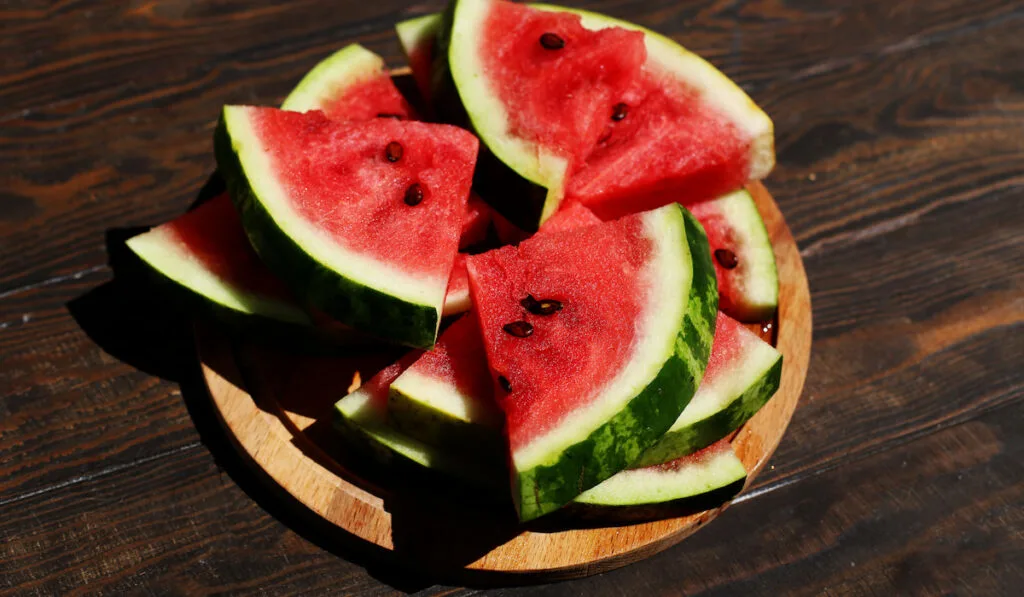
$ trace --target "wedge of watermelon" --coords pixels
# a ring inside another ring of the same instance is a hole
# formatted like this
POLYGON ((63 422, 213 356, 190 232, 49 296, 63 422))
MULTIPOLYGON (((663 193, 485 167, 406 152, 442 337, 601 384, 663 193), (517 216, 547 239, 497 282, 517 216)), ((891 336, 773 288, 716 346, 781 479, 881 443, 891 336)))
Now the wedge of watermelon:
POLYGON ((710 353, 717 299, 714 276, 706 239, 698 223, 681 207, 674 205, 604 224, 539 235, 518 245, 468 258, 471 291, 489 363, 498 387, 496 398, 506 416, 514 497, 521 520, 530 520, 561 507, 586 490, 630 465, 669 428, 695 392, 710 353))
POLYGON ((697 452, 659 465, 623 471, 577 497, 572 509, 576 514, 586 518, 635 522, 660 518, 677 514, 681 511, 698 511, 717 506, 736 495, 743 487, 746 480, 746 470, 728 442, 722 440, 697 452))
POLYGON ((127 246, 161 276, 200 299, 204 304, 229 317, 253 319, 252 325, 263 327, 270 322, 308 326, 312 324, 310 317, 301 309, 288 289, 262 263, 250 245, 229 197, 225 192, 174 220, 128 240, 127 246))
POLYGON ((265 263, 298 295, 344 324, 395 342, 426 348, 434 343, 455 254, 477 149, 476 137, 456 127, 385 119, 343 125, 331 122, 318 111, 301 114, 267 108, 225 106, 214 140, 219 168, 224 175, 251 242, 265 263))
MULTIPOLYGON (((501 0, 455 0, 448 6, 438 38, 438 54, 447 59, 446 67, 474 130, 491 153, 520 177, 544 190, 525 197, 521 186, 491 175, 492 187, 480 189, 516 225, 530 231, 557 210, 564 197, 576 198, 604 219, 653 208, 684 197, 688 202, 711 198, 741 186, 745 181, 764 177, 774 165, 772 122, 735 84, 706 62, 669 39, 635 25, 593 13, 543 5, 522 6, 501 0), (505 189, 516 189, 515 199, 499 201, 493 196, 505 189)), ((434 72, 435 83, 446 79, 434 72)))
POLYGON ((435 56, 436 40, 441 24, 441 14, 435 13, 399 22, 395 27, 396 33, 417 86, 426 105, 431 105, 432 73, 432 66, 435 56))
POLYGON ((742 189, 711 201, 692 206, 691 211, 704 227, 714 256, 720 295, 720 307, 722 311, 742 321, 753 322, 770 320, 777 309, 779 286, 774 253, 764 222, 750 193, 742 189))
POLYGON ((493 398, 492 383, 484 353, 482 337, 475 316, 467 315, 460 318, 445 329, 432 349, 427 351, 391 384, 389 410, 399 428, 409 435, 431 445, 491 452, 499 460, 503 416, 493 398))
MULTIPOLYGON (((171 282, 203 308, 255 336, 270 334, 273 338, 293 337, 303 343, 307 340, 334 342, 348 339, 349 334, 338 334, 335 325, 325 325, 305 312, 282 282, 263 264, 251 246, 229 197, 225 194, 215 198, 175 220, 129 240, 127 245, 162 278, 171 282)), ((288 109, 299 111, 323 108, 331 118, 341 120, 363 120, 391 111, 409 119, 416 117, 393 84, 381 58, 358 45, 351 45, 340 50, 315 66, 284 102, 288 109)))
POLYGON ((442 315, 446 317, 466 312, 471 308, 471 299, 469 289, 468 273, 466 267, 466 254, 460 253, 456 257, 448 283, 442 315))
POLYGON ((667 432, 631 466, 639 468, 668 462, 701 449, 725 437, 752 417, 777 391, 781 378, 782 356, 777 350, 741 324, 724 314, 719 312, 716 322, 713 348, 703 380, 696 394, 667 432))
POLYGON ((316 65, 300 82, 282 104, 282 109, 300 112, 320 110, 328 119, 342 121, 363 121, 379 117, 409 119, 416 119, 417 115, 395 85, 381 57, 357 44, 351 44, 336 52, 316 65))

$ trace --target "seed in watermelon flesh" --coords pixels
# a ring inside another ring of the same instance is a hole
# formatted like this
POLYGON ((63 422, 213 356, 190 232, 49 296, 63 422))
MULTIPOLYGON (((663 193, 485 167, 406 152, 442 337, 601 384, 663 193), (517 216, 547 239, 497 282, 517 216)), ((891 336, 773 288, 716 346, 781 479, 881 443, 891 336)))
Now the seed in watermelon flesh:
POLYGON ((310 70, 282 104, 282 109, 300 112, 320 110, 331 120, 346 121, 364 121, 383 115, 405 119, 416 118, 416 114, 394 84, 382 58, 357 44, 351 44, 329 56, 310 70))
POLYGON ((442 332, 433 348, 425 353, 391 384, 389 408, 397 426, 406 433, 431 445, 461 449, 469 447, 491 453, 495 461, 500 461, 501 447, 500 434, 504 419, 493 399, 492 380, 487 367, 481 335, 475 316, 470 314, 461 317, 442 332))
POLYGON ((774 163, 772 122, 734 83, 709 64, 666 38, 635 25, 593 13, 551 6, 519 6, 500 0, 460 0, 450 7, 450 23, 439 32, 439 46, 472 126, 491 153, 519 177, 546 189, 538 202, 512 182, 495 183, 492 190, 517 188, 515 196, 496 206, 516 225, 528 231, 555 212, 564 197, 577 198, 605 220, 652 208, 686 197, 690 201, 710 198, 767 175, 774 163), (553 53, 536 43, 537 33, 557 30, 568 41, 565 49, 553 53), (623 112, 614 109, 621 103, 629 108, 623 112), (622 120, 608 119, 609 111, 622 120))
POLYGON ((735 320, 720 312, 717 317, 713 347, 704 378, 695 396, 662 438, 631 466, 638 468, 659 464, 699 450, 725 437, 752 417, 777 391, 781 379, 782 356, 777 350, 735 320))
POLYGON ((623 471, 577 497, 573 509, 575 513, 585 518, 634 522, 676 515, 684 511, 698 511, 717 506, 732 497, 741 490, 746 479, 746 469, 727 441, 722 440, 695 453, 659 465, 623 471))
POLYGON ((753 199, 747 191, 741 190, 711 201, 692 206, 692 212, 706 229, 711 247, 715 251, 721 310, 739 320, 749 322, 771 320, 778 305, 778 277, 773 248, 764 223, 753 199))
POLYGON ((457 246, 478 144, 472 134, 454 127, 385 119, 346 124, 332 123, 321 112, 296 113, 266 108, 226 106, 215 137, 219 170, 224 174, 250 240, 265 263, 303 299, 347 325, 388 340, 421 348, 434 343, 457 246), (429 187, 432 199, 413 209, 396 200, 413 181, 429 187), (394 141, 405 147, 401 162, 393 164, 379 157, 382 146, 394 141))
POLYGON ((671 426, 695 392, 710 353, 717 299, 713 267, 704 234, 696 220, 677 204, 601 225, 539 235, 516 246, 469 257, 467 261, 472 294, 491 370, 511 382, 511 391, 496 397, 505 414, 512 467, 513 495, 522 520, 532 519, 554 510, 631 464, 671 426), (527 340, 505 333, 503 325, 524 315, 520 300, 524 293, 553 298, 564 304, 557 317, 526 317, 534 323, 534 333, 527 340))

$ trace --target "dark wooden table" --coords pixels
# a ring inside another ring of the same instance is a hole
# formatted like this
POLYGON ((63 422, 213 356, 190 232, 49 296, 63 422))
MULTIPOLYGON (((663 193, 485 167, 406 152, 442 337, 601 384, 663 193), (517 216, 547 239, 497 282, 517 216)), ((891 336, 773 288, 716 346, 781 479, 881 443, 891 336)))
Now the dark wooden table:
MULTIPOLYGON (((800 244, 811 282, 815 325, 813 356, 803 400, 772 465, 720 520, 682 544, 639 564, 588 579, 528 589, 497 589, 494 594, 666 595, 893 594, 1021 595, 1024 584, 1024 3, 1011 0, 691 0, 604 1, 580 3, 670 34, 736 79, 776 121, 779 165, 768 181, 800 244)), ((368 561, 279 500, 242 467, 214 422, 194 372, 188 328, 114 275, 125 235, 179 214, 192 202, 214 168, 210 137, 222 103, 277 103, 317 59, 356 39, 401 65, 391 25, 397 19, 436 10, 441 3, 309 1, 256 5, 236 1, 13 1, 0 6, 0 484, 0 593, 17 595, 250 593, 311 594, 473 593, 368 561)))

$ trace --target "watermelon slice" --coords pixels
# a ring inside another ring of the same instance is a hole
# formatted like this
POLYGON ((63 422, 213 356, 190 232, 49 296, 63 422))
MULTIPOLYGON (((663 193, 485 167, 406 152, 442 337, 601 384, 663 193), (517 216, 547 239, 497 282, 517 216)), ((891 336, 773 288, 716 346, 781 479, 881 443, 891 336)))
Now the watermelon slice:
POLYGON ((382 58, 358 44, 351 44, 341 49, 319 63, 307 74, 283 102, 282 109, 300 112, 321 110, 328 119, 341 121, 362 121, 380 117, 407 119, 416 118, 416 114, 394 84, 382 58))
POLYGON ((776 392, 780 383, 783 355, 757 335, 723 313, 719 313, 716 320, 714 344, 704 377, 696 394, 666 434, 631 466, 642 467, 668 462, 682 455, 690 454, 725 437, 752 417, 776 392))
POLYGON ((623 471, 577 497, 573 509, 579 515, 609 520, 628 521, 632 522, 669 516, 681 510, 705 509, 735 496, 743 487, 746 480, 746 470, 727 440, 722 440, 695 453, 659 465, 623 471), (700 507, 694 507, 699 497, 700 507))
POLYGON ((513 495, 521 520, 529 520, 559 508, 581 493, 630 465, 670 427, 696 391, 710 352, 717 301, 713 268, 704 233, 689 213, 675 204, 601 225, 539 235, 523 243, 468 258, 470 285, 489 363, 497 384, 496 399, 505 413, 512 471, 513 495))
MULTIPOLYGON (((438 37, 438 48, 474 130, 491 154, 520 177, 544 189, 540 197, 526 198, 519 191, 514 201, 495 204, 511 222, 528 231, 555 212, 565 196, 577 199, 605 220, 686 198, 687 202, 711 198, 766 176, 774 164, 772 122, 734 83, 705 61, 665 37, 632 24, 598 14, 544 5, 523 6, 500 0, 457 0, 450 4, 438 37)), ((478 176, 478 182, 493 182, 493 187, 480 190, 489 200, 503 189, 522 188, 504 180, 478 176)), ((445 78, 434 72, 435 84, 445 78)))
MULTIPOLYGON (((323 335, 325 340, 334 341, 341 339, 340 334, 302 329, 318 323, 305 313, 288 290, 260 260, 252 248, 228 195, 224 193, 171 222, 157 227, 128 241, 128 247, 163 278, 171 282, 199 304, 242 330, 266 332, 271 328, 282 328, 273 337, 293 336, 299 338, 323 335)), ((291 110, 325 109, 333 119, 356 120, 371 118, 382 112, 398 112, 404 117, 415 117, 384 69, 383 59, 357 45, 350 45, 317 64, 284 102, 291 110)))
POLYGON ((720 296, 720 310, 742 321, 753 322, 770 320, 778 306, 779 283, 773 248, 764 223, 752 197, 745 189, 711 201, 692 206, 691 211, 704 227, 714 256, 720 296))
POLYGON ((334 424, 343 439, 347 440, 352 447, 370 456, 376 463, 388 466, 423 468, 443 473, 471 482, 487 486, 496 486, 500 481, 500 462, 486 461, 473 454, 462 454, 437 449, 406 435, 391 424, 388 413, 388 393, 392 382, 420 357, 422 351, 413 351, 395 363, 385 368, 336 403, 334 407, 334 424))
POLYGON ((503 416, 493 399, 492 382, 485 357, 482 338, 475 316, 467 315, 452 323, 440 336, 433 349, 426 352, 391 384, 389 408, 397 426, 409 435, 432 445, 488 451, 496 456, 500 453, 500 431, 503 425, 503 416))
POLYGON ((397 35, 411 71, 425 104, 429 106, 431 102, 432 74, 432 65, 434 58, 437 35, 441 25, 441 16, 438 12, 407 20, 397 23, 395 27, 397 35))
POLYGON ((343 125, 331 122, 321 112, 295 113, 267 108, 225 106, 215 138, 218 166, 225 177, 250 239, 263 261, 302 298, 348 326, 397 342, 420 347, 433 345, 455 255, 477 150, 477 140, 470 133, 454 127, 385 119, 343 125))
POLYGON ((248 317, 275 322, 307 326, 312 324, 310 317, 301 309, 288 289, 261 262, 248 241, 230 198, 225 192, 174 220, 128 240, 128 247, 164 278, 189 291, 220 312, 237 318, 248 317))
POLYGON ((442 315, 446 317, 468 311, 471 307, 471 299, 469 289, 468 273, 466 267, 466 254, 460 253, 456 257, 448 283, 442 315))

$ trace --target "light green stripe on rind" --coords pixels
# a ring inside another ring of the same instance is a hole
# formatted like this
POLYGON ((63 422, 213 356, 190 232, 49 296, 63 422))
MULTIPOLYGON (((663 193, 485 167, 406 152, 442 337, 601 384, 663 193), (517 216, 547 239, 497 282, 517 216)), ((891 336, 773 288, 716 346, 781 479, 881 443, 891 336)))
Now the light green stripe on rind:
POLYGON ((225 178, 250 240, 257 252, 270 269, 298 294, 340 322, 375 336, 416 347, 430 347, 434 343, 440 319, 440 307, 409 302, 384 293, 352 279, 320 262, 283 231, 264 203, 254 185, 260 188, 259 179, 269 175, 264 172, 247 172, 237 152, 233 136, 254 137, 243 108, 226 105, 214 136, 218 168, 225 178), (246 130, 231 130, 240 126, 246 130))
POLYGON ((684 290, 687 301, 682 320, 676 323, 664 322, 678 330, 660 369, 647 385, 617 413, 583 440, 561 451, 550 464, 542 464, 514 474, 513 498, 517 503, 520 519, 526 521, 554 511, 572 500, 578 495, 629 466, 665 433, 694 394, 706 367, 714 328, 717 294, 706 289, 715 287, 714 269, 703 230, 690 213, 675 204, 656 210, 668 217, 679 218, 679 236, 674 242, 684 243, 690 264, 677 263, 665 264, 665 267, 692 267, 692 281, 689 289, 684 290))
POLYGON ((283 102, 282 109, 300 112, 321 109, 325 101, 336 98, 351 85, 371 76, 385 72, 385 64, 382 58, 358 44, 350 44, 320 62, 308 72, 283 102))

